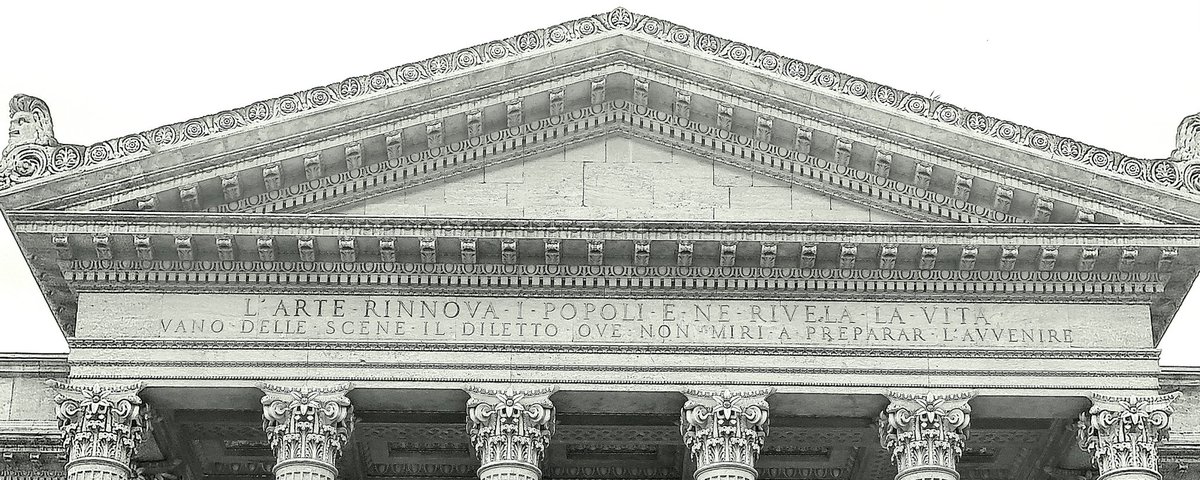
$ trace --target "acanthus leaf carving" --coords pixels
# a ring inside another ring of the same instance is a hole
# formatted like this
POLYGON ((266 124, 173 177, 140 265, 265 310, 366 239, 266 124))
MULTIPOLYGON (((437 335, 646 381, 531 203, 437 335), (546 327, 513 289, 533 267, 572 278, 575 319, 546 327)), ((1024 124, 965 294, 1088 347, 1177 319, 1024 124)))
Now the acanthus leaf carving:
POLYGON ((317 462, 331 470, 352 432, 355 420, 352 405, 346 395, 353 387, 349 384, 341 384, 323 388, 298 388, 259 384, 258 388, 265 394, 261 400, 262 408, 263 429, 277 458, 276 471, 290 463, 302 463, 317 462))
POLYGON ((726 388, 719 391, 696 390, 692 389, 683 391, 687 399, 681 411, 681 431, 684 442, 696 464, 698 478, 706 477, 703 472, 723 467, 732 467, 747 472, 753 472, 755 463, 767 437, 769 424, 769 406, 765 398, 774 393, 774 389, 770 388, 748 391, 732 391, 726 388))
POLYGON ((1076 428, 1079 447, 1090 455, 1102 478, 1119 473, 1133 471, 1143 473, 1155 478, 1160 478, 1157 445, 1168 438, 1170 416, 1174 412, 1170 404, 1181 394, 1175 392, 1167 395, 1116 397, 1092 393, 1092 406, 1085 412, 1081 413, 1076 428))
POLYGON ((971 409, 967 402, 976 395, 973 391, 944 394, 927 393, 923 395, 891 392, 886 394, 891 403, 880 413, 879 428, 881 446, 890 453, 892 461, 897 469, 897 479, 907 478, 906 474, 920 472, 923 478, 957 478, 956 465, 963 452, 965 441, 969 432, 971 409), (941 473, 929 477, 931 471, 941 473))
POLYGON ((73 463, 91 460, 122 467, 130 475, 133 471, 132 460, 138 446, 149 429, 147 409, 138 394, 145 385, 139 384, 124 386, 84 386, 48 380, 47 384, 55 391, 56 415, 59 427, 63 434, 63 443, 68 459, 68 471, 73 463))
POLYGON ((519 390, 515 389, 495 390, 468 386, 463 389, 470 395, 467 405, 467 428, 475 453, 482 463, 481 470, 497 464, 517 464, 529 469, 537 469, 543 459, 555 426, 555 408, 549 398, 557 389, 552 387, 529 390, 519 390))

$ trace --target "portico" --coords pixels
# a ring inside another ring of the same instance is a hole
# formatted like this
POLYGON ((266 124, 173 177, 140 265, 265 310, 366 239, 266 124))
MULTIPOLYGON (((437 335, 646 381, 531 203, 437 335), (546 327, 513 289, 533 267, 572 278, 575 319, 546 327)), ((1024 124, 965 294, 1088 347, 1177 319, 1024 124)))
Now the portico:
POLYGON ((645 479, 1154 480, 1195 477, 1187 466, 1200 460, 1200 376, 1188 370, 1162 371, 1156 346, 1196 278, 1200 256, 1200 171, 1196 116, 1184 119, 1170 157, 1138 159, 620 9, 457 52, 101 143, 77 146, 55 140, 46 101, 21 94, 10 105, 15 127, 4 157, 0 202, 71 347, 67 357, 0 357, 0 376, 13 402, 0 421, 3 478, 68 478, 72 480, 410 479, 553 480, 645 479))

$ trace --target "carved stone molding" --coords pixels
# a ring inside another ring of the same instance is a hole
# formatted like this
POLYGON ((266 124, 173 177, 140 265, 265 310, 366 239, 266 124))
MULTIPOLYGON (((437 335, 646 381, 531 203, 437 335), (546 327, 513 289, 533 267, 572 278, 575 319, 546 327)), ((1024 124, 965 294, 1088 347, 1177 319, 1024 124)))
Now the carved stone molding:
POLYGON ((971 409, 967 402, 974 397, 975 392, 961 392, 945 394, 926 393, 922 395, 891 392, 886 394, 891 403, 880 414, 879 425, 881 446, 891 454, 891 459, 897 470, 896 480, 936 479, 957 480, 959 476, 956 470, 957 461, 962 455, 970 424, 971 409))
POLYGON ((718 391, 689 389, 683 392, 687 398, 681 412, 681 431, 684 442, 696 464, 695 479, 700 480, 720 478, 754 480, 757 476, 755 464, 768 433, 769 407, 765 398, 775 392, 773 388, 746 391, 734 391, 723 389, 718 391))
POLYGON ((538 480, 541 476, 540 466, 555 427, 555 409, 548 397, 556 391, 556 387, 520 390, 513 389, 497 390, 470 386, 463 388, 470 396, 467 405, 467 428, 475 453, 482 462, 477 474, 481 480, 503 479, 510 480, 538 480))
POLYGON ((66 478, 72 480, 102 480, 131 478, 134 471, 132 460, 138 446, 148 430, 147 411, 138 394, 145 385, 139 384, 124 386, 91 386, 77 385, 48 380, 47 384, 56 392, 55 400, 58 425, 63 434, 63 444, 67 455, 66 478))
MULTIPOLYGON (((526 57, 571 43, 621 32, 673 46, 704 58, 718 58, 784 81, 804 84, 847 98, 852 97, 906 116, 927 119, 951 129, 1039 151, 1043 156, 1096 166, 1123 176, 1173 189, 1200 192, 1200 163, 1180 161, 1188 157, 1190 143, 1178 142, 1177 153, 1166 159, 1139 159, 962 108, 925 96, 903 91, 772 52, 705 33, 686 26, 617 8, 609 11, 387 69, 209 115, 89 145, 64 145, 46 149, 38 157, 21 158, 19 163, 8 166, 0 177, 0 190, 41 177, 123 159, 144 157, 158 151, 185 146, 234 131, 243 131, 270 122, 354 101, 364 95, 407 88, 518 57, 526 57)), ((593 102, 604 97, 603 83, 593 84, 593 102)))
POLYGON ((263 428, 278 460, 273 470, 277 479, 334 480, 338 474, 335 464, 351 434, 354 422, 353 407, 346 395, 353 387, 349 384, 341 384, 323 388, 297 388, 261 384, 257 385, 265 394, 261 401, 263 408, 263 428))
POLYGON ((1099 479, 1160 479, 1157 445, 1168 437, 1170 417, 1172 413, 1171 402, 1181 394, 1176 392, 1167 395, 1147 396, 1115 397, 1101 394, 1091 394, 1092 407, 1081 415, 1076 427, 1080 448, 1092 456, 1092 460, 1100 473, 1099 479))

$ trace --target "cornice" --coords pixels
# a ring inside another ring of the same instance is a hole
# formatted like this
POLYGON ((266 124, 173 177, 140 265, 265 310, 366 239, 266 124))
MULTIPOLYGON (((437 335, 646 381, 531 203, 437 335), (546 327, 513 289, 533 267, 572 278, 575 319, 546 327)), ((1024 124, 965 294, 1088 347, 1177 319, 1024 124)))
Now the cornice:
POLYGON ((0 378, 7 377, 63 378, 69 373, 69 369, 66 353, 0 353, 0 378))
POLYGON ((376 97, 383 93, 409 88, 437 79, 459 75, 490 65, 526 57, 582 41, 616 35, 634 35, 681 49, 691 54, 714 58, 810 88, 835 92, 845 98, 1023 150, 1037 152, 1044 158, 1087 165, 1169 191, 1200 192, 1200 160, 1191 157, 1193 147, 1184 142, 1188 119, 1180 128, 1181 136, 1173 159, 1139 159, 961 108, 945 102, 896 89, 655 18, 620 9, 564 23, 361 76, 201 117, 90 145, 38 146, 14 153, 15 162, 0 181, 0 189, 30 188, 38 179, 70 171, 139 158, 286 119, 376 97))
POLYGON ((1052 238, 1056 243, 1082 245, 1116 243, 1186 247, 1200 247, 1200 230, 1192 226, 1158 225, 906 223, 625 220, 474 218, 319 214, 168 213, 102 211, 98 212, 18 210, 6 212, 17 234, 81 233, 99 231, 115 234, 153 233, 232 234, 261 234, 291 230, 296 234, 340 236, 350 232, 360 235, 423 236, 511 235, 519 237, 606 238, 622 236, 656 239, 658 234, 669 234, 672 239, 683 233, 698 239, 761 240, 771 237, 779 241, 837 241, 917 243, 936 240, 952 243, 973 243, 986 239, 988 243, 1042 244, 1052 238))
POLYGON ((285 350, 308 351, 327 350, 461 352, 520 353, 628 355, 651 354, 698 354, 759 356, 869 357, 906 358, 996 358, 1019 359, 1026 358, 1106 360, 1158 360, 1160 353, 1155 349, 1120 350, 1116 349, 1016 349, 994 348, 977 349, 941 348, 898 348, 894 347, 856 348, 832 346, 776 346, 670 345, 594 344, 578 343, 567 345, 458 342, 436 343, 395 341, 383 342, 357 341, 232 340, 158 339, 118 339, 73 337, 67 340, 71 348, 92 349, 117 349, 140 350, 150 349, 249 350, 285 350))

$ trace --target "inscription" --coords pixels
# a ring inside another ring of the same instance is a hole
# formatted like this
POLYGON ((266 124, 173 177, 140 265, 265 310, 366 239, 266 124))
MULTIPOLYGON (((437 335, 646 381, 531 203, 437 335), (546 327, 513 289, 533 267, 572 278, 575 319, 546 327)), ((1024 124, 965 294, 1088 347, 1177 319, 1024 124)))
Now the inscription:
POLYGON ((1148 317, 1144 307, 1122 305, 836 302, 813 301, 566 299, 463 297, 236 295, 132 295, 86 294, 83 312, 95 311, 100 318, 116 316, 126 319, 114 330, 113 323, 104 322, 104 332, 89 332, 91 315, 82 316, 81 333, 88 336, 260 339, 336 339, 453 342, 558 343, 627 343, 936 346, 1051 348, 1111 346, 1149 346, 1148 333, 1141 333, 1137 323, 1148 317))

